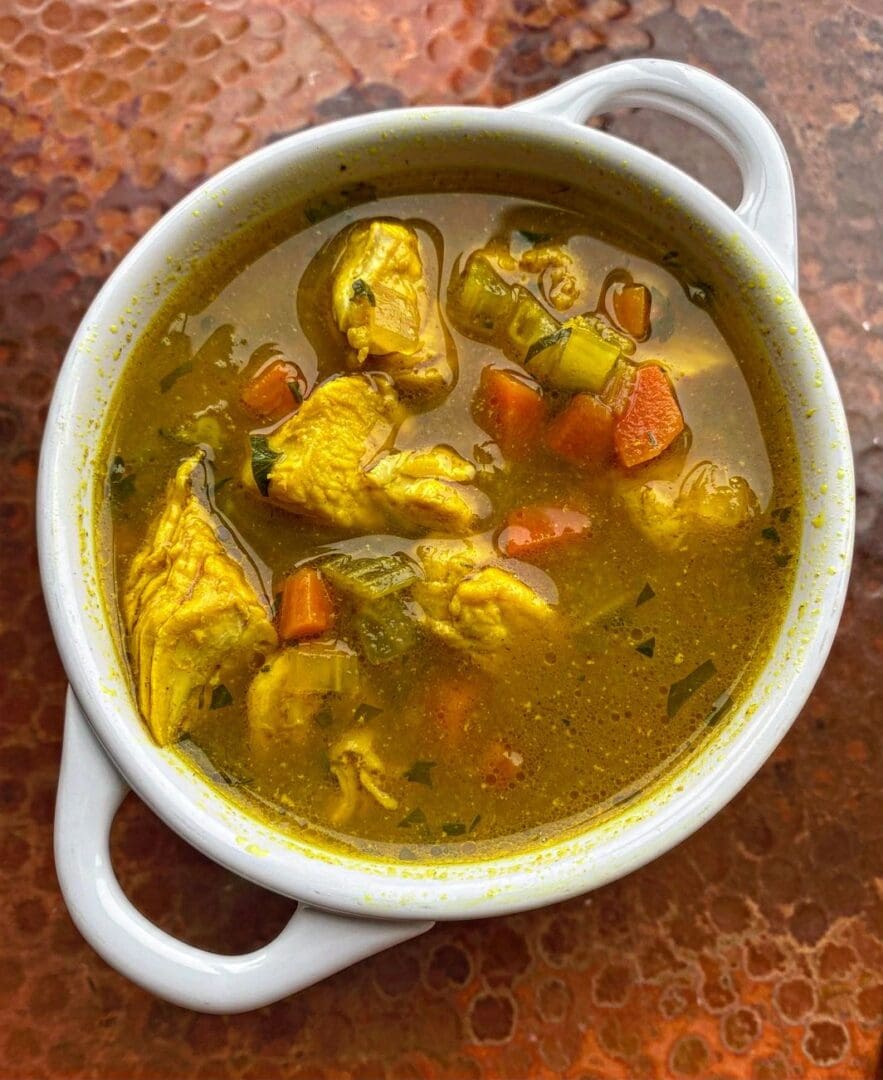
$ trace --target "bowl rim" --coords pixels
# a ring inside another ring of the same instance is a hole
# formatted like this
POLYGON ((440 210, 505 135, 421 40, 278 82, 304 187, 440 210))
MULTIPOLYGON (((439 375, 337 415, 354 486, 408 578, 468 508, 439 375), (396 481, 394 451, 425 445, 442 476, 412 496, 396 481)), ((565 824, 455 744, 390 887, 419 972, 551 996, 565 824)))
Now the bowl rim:
POLYGON ((735 238, 750 258, 763 267, 775 289, 788 299, 791 318, 800 320, 801 346, 814 366, 817 396, 829 405, 826 418, 836 429, 824 464, 843 478, 843 491, 854 490, 846 420, 830 364, 795 292, 761 240, 717 197, 691 177, 651 153, 597 130, 526 111, 454 106, 385 111, 351 118, 291 135, 240 160, 204 182, 169 211, 128 253, 96 296, 71 342, 52 398, 40 460, 37 505, 41 573, 55 639, 72 687, 104 749, 131 787, 173 829, 215 862, 270 889, 331 910, 391 918, 470 918, 536 907, 584 893, 635 869, 673 847, 715 814, 746 784, 779 743, 804 704, 827 657, 845 598, 854 526, 854 499, 837 525, 824 523, 818 536, 840 556, 842 572, 825 585, 824 604, 802 658, 772 701, 763 702, 736 738, 726 761, 705 764, 691 785, 640 820, 627 821, 619 832, 593 846, 588 839, 594 827, 536 850, 463 863, 413 864, 345 856, 278 843, 281 834, 266 835, 251 817, 201 782, 202 799, 190 799, 173 780, 171 767, 132 742, 118 718, 121 704, 101 683, 92 642, 108 630, 93 626, 69 595, 81 566, 72 555, 71 530, 80 527, 65 494, 78 459, 72 450, 73 408, 84 380, 82 344, 95 325, 116 314, 131 271, 191 217, 208 191, 238 187, 265 167, 291 163, 305 155, 330 152, 331 144, 356 136, 367 144, 392 128, 407 135, 489 133, 529 140, 560 139, 646 186, 669 194, 715 236, 735 238), (227 821, 211 812, 212 800, 223 800, 227 821))

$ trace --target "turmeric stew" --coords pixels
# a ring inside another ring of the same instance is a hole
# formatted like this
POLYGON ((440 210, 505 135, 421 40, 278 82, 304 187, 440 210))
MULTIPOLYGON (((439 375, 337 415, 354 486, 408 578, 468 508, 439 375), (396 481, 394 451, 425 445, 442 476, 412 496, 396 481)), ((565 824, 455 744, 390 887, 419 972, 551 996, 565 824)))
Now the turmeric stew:
POLYGON ((487 844, 528 844, 573 828, 636 794, 725 718, 749 688, 778 631, 791 586, 801 512, 790 430, 768 361, 758 348, 725 339, 715 314, 726 299, 692 277, 679 252, 640 253, 598 220, 529 198, 480 191, 464 176, 432 190, 293 209, 275 225, 253 230, 189 274, 134 348, 115 400, 106 440, 107 480, 103 495, 124 644, 139 708, 152 735, 271 825, 314 843, 406 857, 482 851, 487 844))

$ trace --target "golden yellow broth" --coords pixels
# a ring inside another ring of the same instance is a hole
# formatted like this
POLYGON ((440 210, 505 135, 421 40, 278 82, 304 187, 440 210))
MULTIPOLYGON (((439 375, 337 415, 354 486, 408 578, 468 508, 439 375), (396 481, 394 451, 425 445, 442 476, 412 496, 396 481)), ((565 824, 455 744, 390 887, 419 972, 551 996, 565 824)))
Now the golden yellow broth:
MULTIPOLYGON (((496 351, 453 332, 459 356, 459 381, 450 396, 402 431, 400 448, 442 441, 485 468, 480 482, 496 508, 491 536, 511 508, 545 502, 586 509, 593 521, 593 537, 545 559, 525 577, 557 600, 564 630, 549 640, 525 640, 499 674, 478 673, 468 658, 427 637, 404 659, 370 669, 366 700, 382 709, 370 721, 400 809, 386 811, 365 795, 343 832, 328 823, 339 789, 328 768, 328 748, 353 721, 334 709, 330 726, 314 728, 303 745, 268 762, 253 759, 249 748, 243 686, 234 688, 233 705, 206 713, 180 745, 182 755, 255 813, 283 830, 322 844, 411 857, 467 841, 471 852, 502 841, 525 842, 573 828, 636 793, 702 737, 720 701, 741 698, 774 641, 791 588, 798 543, 800 507, 791 430, 769 365, 747 329, 737 357, 716 324, 715 311, 728 302, 695 282, 677 254, 653 262, 598 221, 536 201, 474 190, 492 185, 461 176, 436 186, 454 188, 368 200, 309 224, 300 207, 241 237, 186 280, 137 344, 122 379, 105 436, 107 467, 118 466, 105 498, 116 581, 121 582, 177 464, 192 451, 174 433, 202 415, 216 418, 223 436, 211 450, 214 507, 271 599, 291 569, 325 549, 369 553, 413 550, 414 542, 392 536, 350 537, 291 516, 246 492, 238 479, 247 455, 247 433, 260 426, 241 406, 242 370, 259 347, 271 341, 315 383, 342 367, 342 339, 328 330, 327 293, 320 273, 303 274, 323 244, 353 220, 384 215, 410 221, 438 253, 439 266, 428 268, 441 296, 458 256, 516 228, 556 235, 584 267, 590 288, 573 310, 592 309, 606 275, 621 267, 654 290, 653 332, 633 358, 668 364, 691 437, 637 473, 644 478, 684 476, 695 463, 710 460, 747 479, 765 512, 749 533, 693 545, 687 553, 659 551, 633 526, 615 494, 622 475, 615 466, 583 474, 545 453, 508 471, 487 467, 489 438, 472 419, 471 403, 483 365, 505 362, 496 351), (482 704, 458 742, 445 738, 431 714, 438 680, 455 672, 478 682, 482 704), (501 742, 524 758, 518 776, 505 788, 486 783, 488 746, 501 742), (668 689, 710 659, 716 672, 672 717, 667 716, 668 689), (403 776, 417 762, 433 762, 429 785, 403 776), (636 648, 653 638, 653 656, 636 648), (653 599, 636 603, 648 583, 653 599)), ((346 612, 338 633, 347 638, 346 612)))

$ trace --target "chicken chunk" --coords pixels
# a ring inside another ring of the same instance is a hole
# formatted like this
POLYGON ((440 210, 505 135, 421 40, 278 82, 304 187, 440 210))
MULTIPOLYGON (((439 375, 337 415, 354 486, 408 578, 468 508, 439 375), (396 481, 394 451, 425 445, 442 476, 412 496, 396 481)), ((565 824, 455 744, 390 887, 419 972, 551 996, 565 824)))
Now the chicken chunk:
POLYGON ((247 712, 252 749, 258 757, 271 757, 287 746, 302 744, 309 735, 311 723, 330 701, 348 702, 351 708, 355 705, 360 685, 360 673, 358 659, 342 642, 304 642, 298 646, 284 648, 273 655, 254 677, 247 694, 247 712))
POLYGON ((731 476, 726 468, 706 461, 696 466, 681 483, 666 481, 652 481, 626 491, 624 498, 631 517, 639 527, 657 546, 674 549, 689 541, 692 535, 706 535, 723 530, 731 532, 751 522, 761 512, 757 498, 746 480, 740 476, 731 476))
POLYGON ((194 472, 202 465, 202 451, 182 463, 168 488, 165 505, 152 525, 142 548, 136 553, 129 568, 122 597, 124 620, 129 636, 139 706, 156 741, 162 746, 173 742, 186 731, 200 709, 208 707, 210 689, 239 679, 277 645, 276 633, 264 607, 237 561, 224 547, 208 511, 193 491, 194 472))
POLYGON ((541 244, 527 249, 520 257, 518 266, 522 270, 538 276, 544 293, 551 304, 561 312, 571 308, 577 301, 586 284, 580 280, 580 272, 575 269, 571 255, 561 245, 541 244))
POLYGON ((486 497, 474 487, 469 486, 476 477, 476 468, 449 447, 438 446, 428 450, 397 452, 383 457, 366 472, 368 484, 374 485, 393 522, 411 532, 415 526, 428 530, 463 536, 472 530, 479 519, 487 514, 489 507, 486 497))
POLYGON ((340 787, 340 796, 330 818, 335 825, 341 825, 350 819, 356 808, 360 792, 365 791, 385 810, 396 810, 399 804, 397 799, 384 790, 387 783, 383 762, 373 748, 373 733, 367 728, 357 728, 343 735, 331 749, 329 756, 330 768, 340 787))
POLYGON ((369 221, 350 230, 345 247, 334 273, 332 288, 332 304, 338 325, 362 363, 369 355, 381 356, 393 353, 412 355, 420 346, 420 334, 426 306, 426 290, 417 234, 410 226, 390 221, 369 221))
POLYGON ((533 633, 552 622, 556 613, 552 606, 512 573, 498 566, 481 565, 482 553, 475 543, 457 545, 423 545, 417 553, 424 567, 424 580, 414 585, 413 596, 423 609, 426 627, 449 645, 473 653, 493 653, 511 647, 522 633, 533 633))
POLYGON ((365 468, 392 435, 402 415, 396 394, 387 382, 354 375, 332 379, 322 384, 305 400, 299 411, 269 436, 252 438, 252 461, 244 471, 245 484, 261 492, 280 507, 322 523, 362 532, 373 532, 385 526, 385 513, 376 496, 375 486, 366 480, 365 468))
POLYGON ((391 438, 403 413, 395 394, 387 382, 353 374, 328 381, 314 391, 295 415, 269 436, 252 438, 252 463, 245 471, 245 482, 255 490, 264 490, 271 501, 292 512, 357 532, 373 532, 393 525, 406 534, 434 531, 464 535, 487 510, 486 498, 469 484, 475 477, 475 468, 449 448, 441 446, 419 451, 394 452, 378 459, 378 453, 391 438))
POLYGON ((445 336, 437 301, 429 297, 418 235, 414 229, 399 222, 385 220, 361 223, 352 229, 333 273, 332 286, 332 303, 335 320, 354 352, 355 367, 363 367, 370 356, 375 359, 371 366, 387 372, 401 389, 412 393, 429 394, 450 386, 454 378, 453 345, 445 336))

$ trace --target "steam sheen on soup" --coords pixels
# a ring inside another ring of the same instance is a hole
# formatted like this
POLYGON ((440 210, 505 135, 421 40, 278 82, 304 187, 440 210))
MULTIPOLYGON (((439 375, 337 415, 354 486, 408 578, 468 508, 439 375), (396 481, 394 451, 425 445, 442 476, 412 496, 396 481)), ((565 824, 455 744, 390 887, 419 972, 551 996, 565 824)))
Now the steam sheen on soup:
POLYGON ((766 356, 754 346, 727 343, 718 315, 728 300, 693 278, 682 254, 628 241, 596 217, 518 195, 518 180, 438 179, 421 192, 366 191, 298 206, 246 231, 189 273, 133 349, 113 405, 106 441, 107 480, 102 497, 121 634, 138 705, 151 734, 272 826, 315 843, 394 855, 479 853, 491 845, 531 843, 576 827, 638 793, 729 715, 770 650, 791 588, 800 510, 790 430, 766 356))

